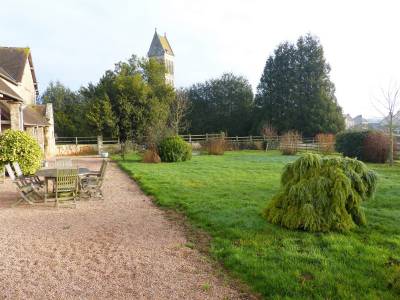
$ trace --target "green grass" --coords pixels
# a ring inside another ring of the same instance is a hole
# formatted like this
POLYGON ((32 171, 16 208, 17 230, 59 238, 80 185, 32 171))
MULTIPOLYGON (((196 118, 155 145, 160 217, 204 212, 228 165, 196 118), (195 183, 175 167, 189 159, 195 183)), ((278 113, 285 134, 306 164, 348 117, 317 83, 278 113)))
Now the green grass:
POLYGON ((233 273, 266 298, 279 299, 395 299, 400 297, 391 287, 391 282, 395 269, 400 267, 400 164, 392 168, 382 165, 369 165, 378 173, 379 179, 376 197, 364 204, 368 224, 346 234, 333 233, 319 234, 287 230, 270 224, 262 217, 262 211, 273 194, 278 190, 281 171, 286 163, 295 159, 295 157, 283 156, 275 152, 241 151, 243 152, 228 152, 223 156, 194 156, 191 161, 180 163, 146 164, 139 162, 138 156, 134 154, 129 155, 126 161, 118 161, 121 167, 137 181, 146 193, 154 196, 158 204, 184 213, 195 227, 205 230, 212 238, 210 253, 233 273))

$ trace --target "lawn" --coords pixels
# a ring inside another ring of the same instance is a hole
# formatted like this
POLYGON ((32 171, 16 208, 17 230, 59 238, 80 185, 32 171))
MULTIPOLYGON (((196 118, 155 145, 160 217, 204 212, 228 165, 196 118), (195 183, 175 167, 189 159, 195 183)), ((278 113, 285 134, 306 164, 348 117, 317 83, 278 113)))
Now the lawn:
POLYGON ((368 224, 349 233, 314 234, 298 231, 290 231, 268 223, 262 216, 262 211, 273 194, 278 190, 281 172, 286 163, 296 158, 292 156, 283 156, 276 152, 243 151, 241 152, 228 152, 223 156, 194 156, 190 162, 178 163, 146 164, 140 162, 136 154, 129 155, 125 161, 117 160, 121 167, 136 180, 147 194, 153 195, 159 205, 177 210, 185 214, 194 226, 206 231, 212 238, 210 254, 257 292, 269 299, 394 299, 400 296, 390 285, 396 269, 400 268, 400 164, 392 168, 381 165, 370 165, 378 174, 379 178, 377 196, 364 204, 368 224))

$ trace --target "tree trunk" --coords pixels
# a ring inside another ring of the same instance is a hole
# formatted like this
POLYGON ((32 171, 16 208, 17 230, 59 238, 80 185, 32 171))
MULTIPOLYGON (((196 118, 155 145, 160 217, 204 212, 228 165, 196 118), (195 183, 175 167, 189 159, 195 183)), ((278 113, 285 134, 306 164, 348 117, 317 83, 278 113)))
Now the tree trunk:
POLYGON ((393 115, 392 113, 388 116, 390 117, 389 126, 389 135, 390 141, 389 158, 389 165, 392 166, 393 166, 393 155, 394 149, 393 132, 393 115))

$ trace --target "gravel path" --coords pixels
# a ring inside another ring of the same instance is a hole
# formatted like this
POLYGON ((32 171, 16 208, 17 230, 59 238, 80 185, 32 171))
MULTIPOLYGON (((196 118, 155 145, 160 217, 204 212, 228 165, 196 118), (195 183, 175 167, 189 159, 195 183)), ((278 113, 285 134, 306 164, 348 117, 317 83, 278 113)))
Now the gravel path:
MULTIPOLYGON (((182 228, 167 219, 164 212, 156 207, 147 196, 142 193, 136 184, 113 163, 110 163, 106 176, 107 180, 103 188, 105 201, 80 201, 76 209, 64 208, 56 209, 51 205, 38 205, 33 207, 25 204, 10 209, 12 202, 17 196, 10 182, 0 186, 0 299, 6 299, 69 299, 73 298, 96 299, 217 299, 245 299, 246 297, 233 289, 217 275, 205 257, 197 251, 185 246, 186 241, 182 228)), ((98 169, 101 161, 96 158, 81 158, 78 165, 98 169)))

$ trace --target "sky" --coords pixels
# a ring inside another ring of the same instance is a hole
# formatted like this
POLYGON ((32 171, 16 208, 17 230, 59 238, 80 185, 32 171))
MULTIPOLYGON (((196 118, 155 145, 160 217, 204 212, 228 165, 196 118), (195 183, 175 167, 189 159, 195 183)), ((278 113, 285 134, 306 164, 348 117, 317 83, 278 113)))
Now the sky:
POLYGON ((146 56, 156 27, 159 34, 166 33, 175 54, 175 81, 177 87, 187 87, 195 83, 218 77, 226 71, 247 77, 255 92, 267 58, 281 42, 288 40, 295 42, 299 36, 309 33, 318 37, 323 45, 326 59, 331 67, 331 78, 336 86, 336 96, 345 113, 370 117, 380 116, 373 103, 390 84, 400 83, 400 1, 316 0, 282 0, 278 1, 258 0, 171 0, 165 1, 103 0, 0 0, 0 46, 30 47, 41 93, 51 81, 59 81, 74 90, 91 82, 96 83, 106 70, 112 69, 116 62, 128 59, 131 55, 146 56))

